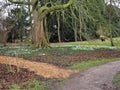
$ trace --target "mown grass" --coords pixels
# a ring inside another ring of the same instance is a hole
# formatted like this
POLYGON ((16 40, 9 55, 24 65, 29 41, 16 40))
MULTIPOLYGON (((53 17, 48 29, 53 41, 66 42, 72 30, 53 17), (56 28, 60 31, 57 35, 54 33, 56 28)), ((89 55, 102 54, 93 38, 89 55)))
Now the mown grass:
POLYGON ((69 67, 72 69, 79 70, 80 70, 80 71, 88 69, 92 67, 97 66, 111 62, 120 60, 120 58, 113 58, 111 59, 100 59, 89 61, 84 61, 79 63, 75 63, 69 67))
MULTIPOLYGON (((97 39, 93 40, 83 41, 74 42, 71 42, 59 43, 58 44, 54 43, 50 44, 53 46, 59 45, 57 46, 68 45, 89 45, 90 47, 94 45, 97 46, 111 46, 110 40, 108 38, 106 41, 102 42, 101 40, 97 39)), ((115 47, 120 48, 120 37, 116 37, 118 38, 113 38, 113 41, 115 45, 115 47)))

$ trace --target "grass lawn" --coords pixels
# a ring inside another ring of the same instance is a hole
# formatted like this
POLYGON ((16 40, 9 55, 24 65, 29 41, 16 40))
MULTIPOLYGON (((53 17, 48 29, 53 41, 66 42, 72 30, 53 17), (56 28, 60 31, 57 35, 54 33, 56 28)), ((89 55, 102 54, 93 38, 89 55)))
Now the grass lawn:
POLYGON ((89 52, 89 50, 104 49, 116 49, 120 48, 120 38, 114 38, 115 47, 111 47, 110 45, 110 41, 108 40, 107 40, 104 42, 101 41, 97 39, 97 40, 86 41, 78 42, 73 42, 57 43, 51 43, 51 47, 53 48, 48 48, 44 49, 31 47, 31 46, 22 45, 18 46, 20 45, 14 46, 9 46, 3 47, 5 46, 0 46, 0 54, 2 55, 17 56, 30 57, 38 55, 43 56, 41 55, 54 54, 63 55, 68 54, 72 54, 78 51, 84 50, 88 50, 89 52))
POLYGON ((97 66, 111 62, 120 60, 120 58, 113 58, 109 59, 98 59, 91 61, 84 61, 79 63, 75 63, 69 67, 72 69, 78 70, 82 71, 80 70, 85 70, 95 66, 97 66))
MULTIPOLYGON (((71 45, 80 45, 85 47, 88 46, 86 47, 90 46, 89 47, 102 46, 100 47, 104 46, 102 47, 107 46, 111 46, 110 41, 108 38, 106 41, 102 42, 101 40, 97 39, 94 40, 91 40, 79 42, 68 42, 62 43, 58 43, 57 46, 71 45)), ((116 37, 118 38, 113 38, 113 39, 115 46, 115 47, 120 48, 120 37, 116 37)), ((53 43, 50 45, 55 46, 56 46, 56 43, 53 43)))

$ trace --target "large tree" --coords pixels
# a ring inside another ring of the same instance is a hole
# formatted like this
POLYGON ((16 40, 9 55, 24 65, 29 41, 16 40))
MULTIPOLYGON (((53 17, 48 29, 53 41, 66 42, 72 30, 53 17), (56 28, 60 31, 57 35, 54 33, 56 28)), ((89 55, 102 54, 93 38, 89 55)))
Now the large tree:
POLYGON ((28 33, 30 25, 29 13, 28 13, 26 9, 22 6, 20 7, 21 6, 14 8, 9 11, 8 14, 7 19, 6 17, 7 22, 8 22, 12 25, 14 26, 10 32, 8 33, 8 37, 7 41, 10 42, 15 42, 15 39, 17 39, 21 40, 22 43, 24 37, 28 36, 29 33, 28 33))
POLYGON ((45 32, 44 21, 47 15, 51 12, 56 11, 54 10, 64 9, 68 7, 72 4, 73 0, 70 0, 66 3, 56 4, 51 1, 56 1, 54 0, 50 1, 52 0, 24 0, 26 1, 22 0, 7 0, 10 1, 11 3, 18 4, 31 5, 32 9, 33 17, 34 26, 32 27, 34 27, 33 32, 33 41, 35 45, 35 46, 40 47, 48 47, 49 45, 47 41, 47 38, 45 32))

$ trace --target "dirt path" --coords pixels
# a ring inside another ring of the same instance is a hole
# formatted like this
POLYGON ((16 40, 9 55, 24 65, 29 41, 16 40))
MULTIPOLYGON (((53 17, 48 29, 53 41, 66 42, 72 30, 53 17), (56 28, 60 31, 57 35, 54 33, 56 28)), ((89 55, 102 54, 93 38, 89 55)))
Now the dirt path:
POLYGON ((20 68, 26 68, 30 71, 32 71, 36 73, 36 74, 41 76, 45 78, 64 78, 68 77, 72 74, 77 72, 78 71, 69 70, 60 68, 56 66, 50 64, 37 62, 32 62, 28 60, 25 60, 21 58, 11 57, 4 56, 0 56, 0 62, 1 64, 14 65, 20 68))
POLYGON ((78 74, 74 76, 63 85, 59 86, 59 89, 54 89, 57 90, 115 90, 113 86, 112 81, 115 75, 119 70, 120 72, 120 61, 115 61, 117 62, 113 62, 103 65, 92 68, 81 73, 81 72, 78 74))

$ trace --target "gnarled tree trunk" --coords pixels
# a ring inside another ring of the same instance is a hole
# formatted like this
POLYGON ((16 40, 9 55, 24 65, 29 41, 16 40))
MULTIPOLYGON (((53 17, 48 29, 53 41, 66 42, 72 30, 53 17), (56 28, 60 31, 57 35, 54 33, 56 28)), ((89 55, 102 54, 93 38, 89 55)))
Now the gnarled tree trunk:
POLYGON ((33 39, 34 43, 36 47, 48 47, 49 45, 46 38, 45 32, 44 28, 45 30, 44 25, 44 18, 40 19, 38 18, 40 18, 37 11, 35 10, 33 10, 33 16, 34 22, 34 26, 33 39))

